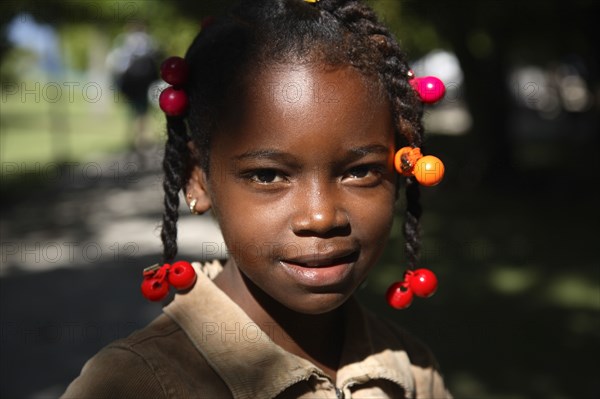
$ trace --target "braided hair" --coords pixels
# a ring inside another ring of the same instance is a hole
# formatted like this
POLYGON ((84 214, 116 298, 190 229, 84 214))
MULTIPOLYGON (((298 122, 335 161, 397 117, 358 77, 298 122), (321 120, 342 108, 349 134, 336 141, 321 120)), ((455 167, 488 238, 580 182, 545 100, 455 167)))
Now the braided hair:
MULTIPOLYGON (((422 122, 423 106, 408 80, 409 68, 406 57, 388 28, 381 23, 374 11, 360 0, 322 0, 313 4, 300 0, 242 0, 227 16, 218 19, 196 37, 185 56, 190 68, 190 78, 185 88, 190 104, 185 121, 179 118, 167 117, 167 138, 163 160, 164 178, 164 211, 161 235, 165 261, 171 261, 177 254, 177 225, 180 190, 185 188, 192 162, 199 162, 204 171, 208 173, 211 137, 227 114, 227 107, 234 95, 242 90, 247 80, 263 66, 291 62, 325 63, 332 66, 349 65, 379 84, 388 94, 398 147, 406 146, 421 147, 424 133, 422 122), (187 145, 190 139, 199 152, 192 155, 187 145)), ((419 185, 411 176, 406 181, 406 214, 403 228, 408 267, 415 268, 419 255, 419 221, 421 214, 419 198, 419 185)))

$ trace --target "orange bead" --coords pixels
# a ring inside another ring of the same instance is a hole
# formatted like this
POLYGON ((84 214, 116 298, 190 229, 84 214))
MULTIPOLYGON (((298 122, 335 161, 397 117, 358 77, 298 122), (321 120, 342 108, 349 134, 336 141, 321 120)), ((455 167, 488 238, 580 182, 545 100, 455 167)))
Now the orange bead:
POLYGON ((419 148, 404 147, 396 152, 394 160, 394 164, 397 171, 401 174, 405 176, 413 176, 413 169, 418 159, 420 159, 422 156, 421 152, 419 148))
POLYGON ((428 155, 422 157, 416 162, 413 173, 419 183, 424 186, 434 186, 441 182, 444 176, 445 168, 441 160, 434 156, 428 155))

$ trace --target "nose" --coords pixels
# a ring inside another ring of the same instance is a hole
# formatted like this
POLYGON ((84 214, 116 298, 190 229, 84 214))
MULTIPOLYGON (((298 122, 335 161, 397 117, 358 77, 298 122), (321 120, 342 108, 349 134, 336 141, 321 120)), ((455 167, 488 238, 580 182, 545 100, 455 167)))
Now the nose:
POLYGON ((347 235, 350 230, 349 216, 343 207, 334 189, 317 188, 316 189, 304 191, 304 195, 298 195, 294 214, 292 218, 291 225, 292 229, 297 236, 317 236, 324 237, 338 235, 347 235))

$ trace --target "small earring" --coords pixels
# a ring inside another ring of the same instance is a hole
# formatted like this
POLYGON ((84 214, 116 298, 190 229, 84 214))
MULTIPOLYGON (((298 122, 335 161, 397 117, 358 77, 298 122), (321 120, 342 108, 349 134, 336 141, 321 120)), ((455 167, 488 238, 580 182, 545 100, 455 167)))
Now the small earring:
POLYGON ((195 197, 194 199, 192 199, 189 205, 189 207, 191 214, 196 215, 200 215, 200 211, 199 213, 195 208, 196 205, 198 201, 195 197))

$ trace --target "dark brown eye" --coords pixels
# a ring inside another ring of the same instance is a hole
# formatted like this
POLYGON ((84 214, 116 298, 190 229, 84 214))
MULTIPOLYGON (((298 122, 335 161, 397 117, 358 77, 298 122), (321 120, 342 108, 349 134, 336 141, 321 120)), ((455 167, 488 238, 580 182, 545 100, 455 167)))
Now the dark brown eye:
POLYGON ((344 175, 342 180, 348 185, 369 187, 374 186, 378 184, 382 181, 382 177, 384 172, 381 166, 377 165, 372 165, 369 164, 365 165, 361 165, 354 167, 350 168, 344 175))
POLYGON ((369 166, 365 165, 366 166, 361 166, 353 168, 348 172, 349 177, 356 178, 363 178, 367 176, 371 171, 371 169, 369 166))
POLYGON ((255 171, 250 174, 250 179, 255 182, 262 184, 276 183, 283 180, 282 176, 274 169, 261 169, 255 171))

